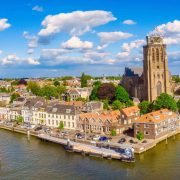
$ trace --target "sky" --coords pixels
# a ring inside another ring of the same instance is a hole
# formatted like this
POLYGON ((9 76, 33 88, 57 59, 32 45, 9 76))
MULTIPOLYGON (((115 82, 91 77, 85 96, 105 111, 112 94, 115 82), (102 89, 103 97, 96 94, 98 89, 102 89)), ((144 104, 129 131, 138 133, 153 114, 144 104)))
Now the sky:
POLYGON ((179 10, 180 4, 180 0, 157 0, 146 1, 142 0, 54 0, 7 0, 1 2, 0 9, 0 78, 37 77, 53 77, 69 75, 78 76, 83 72, 93 76, 112 75, 123 75, 125 67, 138 67, 142 66, 143 55, 142 54, 142 48, 146 43, 146 35, 157 33, 164 37, 164 41, 167 45, 167 51, 169 63, 169 67, 171 74, 180 74, 180 14, 179 10))

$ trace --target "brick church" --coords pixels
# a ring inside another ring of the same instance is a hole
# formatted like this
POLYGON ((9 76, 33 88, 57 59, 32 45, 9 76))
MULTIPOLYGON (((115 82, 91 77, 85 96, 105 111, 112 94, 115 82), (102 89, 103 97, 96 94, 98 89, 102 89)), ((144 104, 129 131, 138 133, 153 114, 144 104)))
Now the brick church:
POLYGON ((141 100, 147 100, 151 102, 153 101, 162 93, 172 94, 171 85, 171 76, 168 69, 168 60, 166 50, 166 46, 163 42, 163 38, 159 36, 155 36, 151 35, 153 36, 147 36, 146 41, 147 39, 147 46, 146 44, 143 48, 144 61, 143 59, 143 68, 125 68, 125 74, 124 74, 122 79, 121 84, 129 93, 132 97, 135 97, 141 100))

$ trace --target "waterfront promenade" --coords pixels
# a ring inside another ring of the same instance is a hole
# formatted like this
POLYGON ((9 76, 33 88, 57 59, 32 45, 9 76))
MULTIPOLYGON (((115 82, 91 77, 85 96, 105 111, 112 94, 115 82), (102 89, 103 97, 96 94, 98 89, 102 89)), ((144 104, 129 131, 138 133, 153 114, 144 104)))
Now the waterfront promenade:
MULTIPOLYGON (((175 138, 176 135, 180 133, 180 129, 178 129, 176 130, 171 132, 167 135, 165 135, 162 137, 158 139, 149 141, 145 144, 141 143, 135 144, 128 144, 128 146, 133 148, 135 154, 140 154, 145 152, 153 148, 159 143, 163 141, 167 141, 165 142, 168 143, 168 138, 173 137, 175 138)), ((27 135, 28 135, 28 130, 26 129, 21 128, 17 127, 13 127, 1 124, 0 127, 0 129, 3 129, 8 130, 14 132, 21 133, 27 135)), ((66 145, 67 144, 67 140, 61 138, 57 138, 50 136, 44 136, 43 135, 44 139, 58 144, 66 145), (45 138, 49 137, 48 138, 50 139, 45 139, 45 138)), ((118 148, 123 148, 124 146, 124 145, 117 143, 113 142, 109 142, 107 143, 103 143, 104 146, 106 146, 118 148)), ((39 135, 38 132, 36 132, 32 130, 30 130, 29 136, 34 136, 42 139, 42 135, 39 135)), ((83 145, 88 143, 86 142, 81 141, 79 144, 83 145)), ((73 141, 70 142, 74 143, 73 141)), ((98 145, 98 142, 97 143, 98 145)))

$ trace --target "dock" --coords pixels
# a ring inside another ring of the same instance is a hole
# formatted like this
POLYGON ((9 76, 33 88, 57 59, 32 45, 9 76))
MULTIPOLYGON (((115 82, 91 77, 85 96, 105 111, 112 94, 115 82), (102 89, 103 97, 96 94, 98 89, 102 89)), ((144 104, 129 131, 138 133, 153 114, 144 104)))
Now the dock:
POLYGON ((109 149, 98 147, 97 147, 94 145, 84 144, 67 140, 63 139, 61 139, 47 135, 48 134, 39 134, 38 137, 43 140, 53 142, 59 144, 64 145, 65 149, 71 152, 78 153, 85 155, 99 157, 103 158, 112 159, 118 160, 126 162, 135 162, 134 157, 134 156, 130 158, 127 154, 122 154, 124 153, 117 152, 113 149, 109 149))

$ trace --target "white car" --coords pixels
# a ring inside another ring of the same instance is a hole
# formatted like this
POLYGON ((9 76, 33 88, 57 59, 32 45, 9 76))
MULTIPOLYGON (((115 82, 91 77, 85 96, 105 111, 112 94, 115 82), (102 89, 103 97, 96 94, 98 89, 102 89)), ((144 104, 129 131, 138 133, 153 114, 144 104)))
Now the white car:
POLYGON ((100 138, 100 136, 99 135, 95 135, 93 138, 94 141, 98 141, 100 138))

